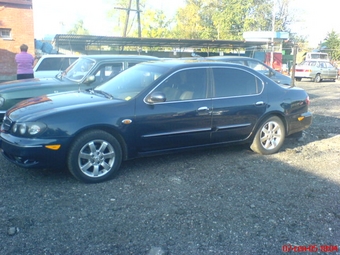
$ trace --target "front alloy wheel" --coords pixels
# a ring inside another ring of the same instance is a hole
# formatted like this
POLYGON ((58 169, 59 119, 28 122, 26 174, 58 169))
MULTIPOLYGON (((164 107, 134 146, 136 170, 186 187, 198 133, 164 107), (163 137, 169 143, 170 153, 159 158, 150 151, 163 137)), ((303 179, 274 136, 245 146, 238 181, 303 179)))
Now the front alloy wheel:
POLYGON ((321 82, 322 79, 321 78, 320 74, 317 74, 315 77, 314 81, 317 83, 321 82))
POLYGON ((70 148, 68 159, 68 167, 73 176, 77 178, 78 180, 89 183, 95 183, 107 180, 114 176, 120 166, 122 159, 122 151, 119 143, 112 135, 100 130, 94 130, 81 135, 74 142, 70 148))
POLYGON ((253 141, 251 145, 251 149, 255 152, 260 154, 267 155, 275 153, 280 149, 285 139, 285 129, 283 123, 279 117, 274 116, 267 119, 262 123, 257 131, 253 141))

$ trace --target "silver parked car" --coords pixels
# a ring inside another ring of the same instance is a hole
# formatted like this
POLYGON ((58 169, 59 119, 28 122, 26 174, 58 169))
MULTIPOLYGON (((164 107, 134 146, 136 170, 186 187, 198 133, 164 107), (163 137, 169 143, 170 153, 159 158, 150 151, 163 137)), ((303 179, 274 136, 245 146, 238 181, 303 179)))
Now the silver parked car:
POLYGON ((304 78, 307 78, 311 80, 316 82, 320 82, 323 80, 330 80, 334 81, 337 79, 338 75, 338 69, 329 62, 328 61, 312 60, 306 60, 295 66, 295 77, 296 81, 300 81, 304 78))

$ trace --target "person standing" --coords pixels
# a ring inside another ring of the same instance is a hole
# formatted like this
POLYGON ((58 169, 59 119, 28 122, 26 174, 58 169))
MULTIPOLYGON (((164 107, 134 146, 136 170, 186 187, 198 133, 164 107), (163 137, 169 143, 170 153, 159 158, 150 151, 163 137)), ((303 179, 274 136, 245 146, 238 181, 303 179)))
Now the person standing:
POLYGON ((21 52, 17 54, 16 53, 15 60, 17 64, 17 78, 18 80, 23 79, 34 78, 33 66, 34 62, 34 57, 29 53, 27 53, 28 47, 26 44, 22 44, 20 47, 21 52))

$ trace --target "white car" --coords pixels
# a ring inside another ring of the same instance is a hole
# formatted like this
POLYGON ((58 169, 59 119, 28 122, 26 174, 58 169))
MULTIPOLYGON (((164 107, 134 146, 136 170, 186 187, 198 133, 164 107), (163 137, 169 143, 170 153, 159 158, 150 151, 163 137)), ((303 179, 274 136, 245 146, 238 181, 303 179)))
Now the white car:
POLYGON ((320 82, 323 80, 330 80, 334 81, 337 79, 338 75, 338 69, 331 64, 331 63, 327 61, 315 60, 307 60, 309 61, 304 61, 295 67, 295 80, 300 82, 303 78, 307 78, 311 80, 316 82, 320 82))
POLYGON ((69 55, 56 54, 52 55, 43 55, 38 61, 35 65, 33 69, 35 78, 52 78, 56 76, 60 71, 62 71, 66 70, 68 66, 70 66, 73 62, 79 58, 79 56, 75 55, 69 55))

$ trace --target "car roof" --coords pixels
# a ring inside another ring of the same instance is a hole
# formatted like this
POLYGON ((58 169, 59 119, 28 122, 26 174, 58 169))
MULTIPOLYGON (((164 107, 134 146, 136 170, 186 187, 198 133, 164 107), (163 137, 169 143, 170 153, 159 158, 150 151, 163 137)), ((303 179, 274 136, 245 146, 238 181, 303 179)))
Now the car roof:
POLYGON ((258 61, 260 60, 254 58, 242 56, 210 56, 206 58, 210 59, 225 60, 232 59, 230 60, 235 59, 249 60, 253 60, 258 61))
POLYGON ((82 55, 81 58, 90 58, 96 60, 114 59, 124 59, 122 60, 128 59, 126 60, 135 59, 148 59, 152 60, 155 59, 159 59, 158 57, 145 55, 129 55, 111 54, 101 54, 99 55, 82 55))
POLYGON ((78 55, 62 54, 45 54, 47 55, 43 55, 38 59, 49 58, 63 58, 67 57, 72 58, 78 58, 83 55, 78 55))
POLYGON ((160 59, 156 62, 145 62, 141 64, 147 65, 151 65, 155 64, 158 66, 163 66, 171 68, 178 69, 185 67, 190 67, 209 66, 226 66, 242 68, 253 71, 254 70, 246 66, 233 63, 231 63, 220 61, 212 61, 208 59, 204 58, 196 59, 197 58, 187 59, 183 59, 180 58, 176 59, 160 59))
POLYGON ((308 59, 310 60, 305 60, 302 62, 331 62, 328 60, 318 59, 312 60, 308 59))

